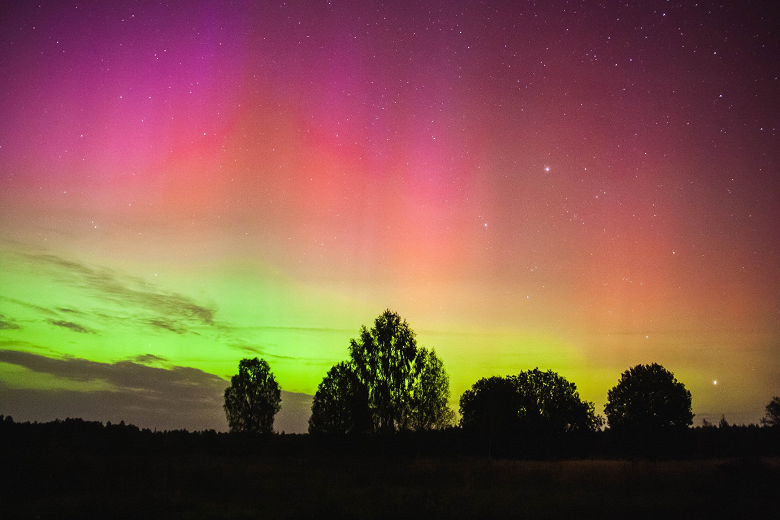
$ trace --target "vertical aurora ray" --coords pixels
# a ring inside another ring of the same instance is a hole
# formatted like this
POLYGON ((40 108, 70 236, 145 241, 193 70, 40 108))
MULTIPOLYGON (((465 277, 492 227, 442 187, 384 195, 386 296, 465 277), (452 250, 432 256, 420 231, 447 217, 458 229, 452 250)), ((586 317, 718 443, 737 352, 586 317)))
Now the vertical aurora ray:
MULTIPOLYGON (((420 343, 438 350, 452 376, 454 401, 476 378, 537 367, 558 370, 600 407, 622 371, 633 363, 662 362, 692 389, 696 414, 756 422, 766 401, 777 393, 780 298, 778 239, 777 39, 768 29, 777 15, 731 7, 647 6, 563 9, 554 2, 539 8, 447 2, 411 7, 344 2, 293 5, 197 2, 186 8, 143 2, 135 4, 15 6, 0 21, 0 120, 0 349, 56 359, 78 359, 110 365, 130 360, 151 368, 189 367, 227 379, 242 356, 265 355, 285 391, 311 394, 330 365, 346 356, 348 340, 385 308, 396 310, 418 331, 420 343)), ((0 383, 15 391, 58 386, 84 391, 118 384, 42 371, 34 357, 0 359, 0 383)))

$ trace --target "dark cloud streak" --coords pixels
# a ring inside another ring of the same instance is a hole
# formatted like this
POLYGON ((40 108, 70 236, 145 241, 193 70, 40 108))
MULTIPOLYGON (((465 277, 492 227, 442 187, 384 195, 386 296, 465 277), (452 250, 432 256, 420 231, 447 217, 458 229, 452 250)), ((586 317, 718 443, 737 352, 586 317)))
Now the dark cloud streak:
POLYGON ((59 359, 20 351, 0 350, 0 361, 18 365, 33 371, 80 382, 93 381, 103 381, 119 389, 139 389, 156 394, 175 394, 182 388, 198 389, 191 397, 207 398, 215 388, 223 390, 227 383, 221 378, 194 368, 177 366, 166 369, 148 366, 125 360, 112 363, 102 363, 79 358, 68 357, 59 359))
POLYGON ((60 320, 55 320, 49 319, 46 321, 52 325, 68 329, 74 332, 88 334, 92 334, 97 333, 92 330, 78 324, 71 322, 60 320))
MULTIPOLYGON (((114 421, 123 420, 141 427, 162 429, 225 430, 227 426, 222 407, 224 390, 230 383, 217 376, 195 368, 176 366, 161 368, 144 364, 166 362, 165 358, 150 354, 112 363, 101 363, 78 358, 55 358, 14 350, 0 350, 0 362, 12 364, 37 372, 80 383, 100 381, 109 385, 111 389, 86 391, 55 389, 32 389, 14 388, 0 381, 0 410, 18 420, 52 420, 56 418, 79 417, 87 420, 114 421)), ((311 395, 282 392, 282 411, 276 416, 275 427, 278 431, 305 433, 311 405, 311 395)))
POLYGON ((26 302, 12 298, 4 296, 0 296, 0 300, 9 302, 26 308, 31 309, 43 314, 51 316, 57 316, 57 312, 53 310, 26 302))
POLYGON ((167 358, 150 354, 145 354, 141 355, 135 356, 132 360, 140 364, 148 365, 154 363, 165 363, 169 360, 167 358))
POLYGON ((12 321, 7 320, 4 315, 0 315, 0 330, 15 330, 20 328, 20 326, 16 324, 12 321))
MULTIPOLYGON (((225 429, 222 407, 222 395, 228 383, 219 377, 194 368, 177 366, 166 368, 153 367, 131 361, 120 361, 113 363, 102 363, 76 358, 53 358, 20 351, 0 350, 0 362, 14 364, 33 371, 80 383, 100 381, 109 385, 111 389, 86 391, 53 389, 21 389, 4 386, 0 404, 9 415, 13 409, 16 415, 29 416, 44 420, 67 416, 101 420, 123 420, 142 426, 163 429, 183 428, 196 429, 225 429)), ((146 354, 135 359, 144 362, 164 360, 157 356, 146 354)))
MULTIPOLYGON (((215 322, 216 309, 198 303, 188 296, 162 290, 154 284, 147 283, 141 279, 106 268, 95 268, 51 254, 20 251, 18 253, 26 264, 53 277, 57 282, 66 286, 86 291, 99 300, 126 309, 134 307, 141 309, 140 316, 127 316, 145 325, 179 334, 187 334, 193 327, 204 326, 226 328, 215 322)), ((61 313, 84 315, 84 310, 74 308, 65 302, 54 309, 49 309, 22 301, 5 297, 7 301, 35 310, 47 316, 57 316, 61 313)), ((50 323, 79 332, 86 328, 65 320, 49 320, 50 323), (76 327, 70 327, 65 323, 70 323, 76 327)), ((103 317, 109 319, 117 319, 104 313, 103 317)))
POLYGON ((159 328, 178 334, 185 334, 187 331, 187 329, 176 325, 172 322, 167 320, 159 319, 151 319, 148 323, 153 326, 159 328))
POLYGON ((142 280, 134 277, 119 274, 107 268, 95 269, 82 264, 67 260, 52 254, 38 254, 26 253, 26 259, 39 265, 53 267, 76 276, 82 287, 89 289, 106 299, 116 303, 132 302, 140 306, 164 315, 174 315, 197 320, 212 326, 215 310, 198 304, 188 297, 178 294, 158 291, 154 285, 150 285, 142 280))

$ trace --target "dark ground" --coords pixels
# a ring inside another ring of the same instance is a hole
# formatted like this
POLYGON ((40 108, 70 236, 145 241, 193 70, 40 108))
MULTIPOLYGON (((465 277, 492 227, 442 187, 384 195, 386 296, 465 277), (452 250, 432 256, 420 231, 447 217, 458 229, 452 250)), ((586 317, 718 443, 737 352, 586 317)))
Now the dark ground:
POLYGON ((19 425, 0 431, 0 518, 513 518, 758 518, 775 516, 780 485, 780 457, 773 453, 753 455, 747 446, 728 456, 660 457, 597 457, 538 460, 490 457, 431 449, 431 438, 420 444, 408 439, 388 449, 386 442, 367 441, 356 449, 353 442, 316 442, 307 436, 236 437, 227 434, 172 432, 144 433, 130 427, 61 422, 57 425, 19 425))
POLYGON ((2 462, 4 477, 0 515, 4 518, 317 518, 655 518, 759 518, 776 512, 777 491, 780 487, 780 462, 777 458, 677 461, 577 460, 555 461, 525 461, 465 458, 451 459, 410 459, 291 456, 271 457, 263 460, 205 455, 170 457, 71 454, 52 457, 5 457, 2 462))

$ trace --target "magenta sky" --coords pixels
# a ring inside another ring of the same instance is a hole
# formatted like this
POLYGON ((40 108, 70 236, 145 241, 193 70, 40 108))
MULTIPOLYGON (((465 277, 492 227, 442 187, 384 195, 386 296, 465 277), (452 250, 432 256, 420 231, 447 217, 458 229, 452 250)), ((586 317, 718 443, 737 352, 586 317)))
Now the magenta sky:
MULTIPOLYGON (((601 409, 608 390, 631 364, 660 362, 692 389, 697 417, 756 422, 772 396, 780 393, 780 135, 780 42, 778 19, 766 2, 727 7, 707 2, 538 2, 334 2, 61 2, 3 7, 0 16, 0 286, 0 383, 15 395, 0 406, 22 416, 32 393, 67 387, 76 403, 99 399, 96 389, 134 388, 95 374, 80 379, 40 362, 71 357, 87 362, 202 371, 203 377, 228 377, 245 354, 266 356, 285 390, 311 395, 329 366, 345 357, 349 338, 388 306, 407 318, 424 345, 436 348, 452 375, 453 399, 480 377, 540 367, 559 370, 601 409)), ((205 400, 177 425, 220 427, 219 399, 205 400)), ((55 410, 117 420, 71 403, 55 410)), ((50 419, 40 410, 29 419, 50 419)))

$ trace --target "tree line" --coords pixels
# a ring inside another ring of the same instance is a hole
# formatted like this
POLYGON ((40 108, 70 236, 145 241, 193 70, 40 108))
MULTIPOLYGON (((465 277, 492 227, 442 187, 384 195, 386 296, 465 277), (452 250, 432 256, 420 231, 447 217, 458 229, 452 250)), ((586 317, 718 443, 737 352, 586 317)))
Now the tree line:
MULTIPOLYGON (((610 432, 629 436, 671 434, 688 429, 692 424, 691 393, 663 366, 654 363, 636 365, 623 372, 616 386, 609 390, 603 417, 595 413, 594 403, 581 399, 575 384, 551 370, 542 371, 537 368, 504 377, 481 378, 460 396, 460 428, 471 435, 504 442, 508 439, 546 439, 564 435, 600 431, 606 423, 610 432)), ((362 326, 358 338, 350 340, 349 358, 334 365, 325 375, 314 396, 309 424, 309 434, 339 436, 359 434, 391 434, 396 432, 441 430, 455 425, 455 415, 449 404, 449 377, 443 363, 434 350, 418 346, 414 330, 396 313, 387 309, 376 318, 372 327, 362 326)), ((225 391, 225 411, 231 432, 269 433, 273 431, 273 417, 281 408, 281 389, 265 360, 255 358, 241 360, 238 373, 225 391)), ((765 426, 780 427, 780 397, 773 397, 761 422, 765 426)))

